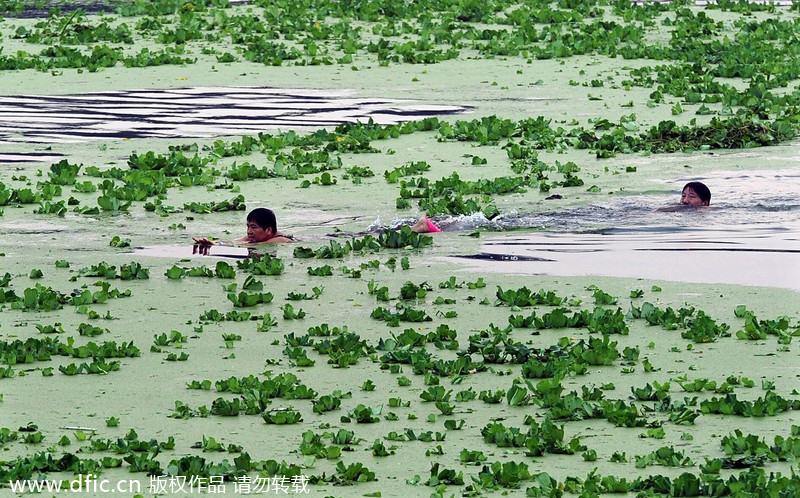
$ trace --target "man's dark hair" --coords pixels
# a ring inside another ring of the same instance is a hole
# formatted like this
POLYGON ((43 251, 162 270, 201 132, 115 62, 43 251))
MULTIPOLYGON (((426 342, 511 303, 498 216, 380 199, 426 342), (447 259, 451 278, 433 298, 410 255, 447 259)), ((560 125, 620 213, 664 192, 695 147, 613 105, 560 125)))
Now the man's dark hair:
POLYGON ((276 216, 272 210, 265 208, 256 208, 249 213, 247 217, 247 222, 254 222, 260 226, 264 230, 271 228, 274 235, 277 233, 277 227, 276 216))
POLYGON ((688 188, 691 188, 700 198, 705 204, 710 204, 711 197, 711 193, 708 187, 704 184, 700 182, 689 182, 684 186, 682 191, 684 191, 688 188))

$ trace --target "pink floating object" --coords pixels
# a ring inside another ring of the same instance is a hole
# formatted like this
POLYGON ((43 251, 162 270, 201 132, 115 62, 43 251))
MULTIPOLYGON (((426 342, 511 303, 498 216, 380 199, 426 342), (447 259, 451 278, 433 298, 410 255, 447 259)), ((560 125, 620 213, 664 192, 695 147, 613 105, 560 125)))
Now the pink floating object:
POLYGON ((430 233, 431 232, 435 233, 437 232, 441 232, 441 230, 437 227, 434 224, 428 217, 424 217, 427 224, 430 233))

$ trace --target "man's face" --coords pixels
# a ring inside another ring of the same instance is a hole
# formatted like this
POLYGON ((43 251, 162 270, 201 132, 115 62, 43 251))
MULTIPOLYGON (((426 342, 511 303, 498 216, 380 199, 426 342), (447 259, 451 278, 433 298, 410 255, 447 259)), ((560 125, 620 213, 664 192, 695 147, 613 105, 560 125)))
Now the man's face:
POLYGON ((694 206, 704 206, 709 205, 701 199, 695 191, 690 187, 688 187, 683 190, 681 198, 681 204, 685 205, 694 206))
POLYGON ((247 237, 249 243, 258 243, 263 242, 271 238, 273 234, 271 228, 264 229, 255 222, 252 221, 247 223, 247 237))

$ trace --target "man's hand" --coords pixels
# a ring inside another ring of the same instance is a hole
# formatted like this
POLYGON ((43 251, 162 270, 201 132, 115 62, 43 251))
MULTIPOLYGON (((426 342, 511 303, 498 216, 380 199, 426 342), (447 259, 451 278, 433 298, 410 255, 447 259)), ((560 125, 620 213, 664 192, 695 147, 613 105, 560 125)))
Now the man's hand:
POLYGON ((193 247, 193 254, 208 255, 211 247, 217 244, 213 241, 207 238, 203 237, 204 238, 193 238, 195 243, 193 247))
POLYGON ((198 254, 203 256, 208 255, 210 250, 213 245, 214 244, 207 244, 197 243, 193 245, 193 254, 198 254))

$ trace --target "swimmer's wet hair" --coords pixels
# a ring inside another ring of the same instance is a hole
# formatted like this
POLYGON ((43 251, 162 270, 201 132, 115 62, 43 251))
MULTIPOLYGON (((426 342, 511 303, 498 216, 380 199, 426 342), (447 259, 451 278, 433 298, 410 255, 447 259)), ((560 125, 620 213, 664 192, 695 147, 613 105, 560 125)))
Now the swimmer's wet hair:
POLYGON ((271 228, 273 233, 277 233, 277 223, 275 214, 272 210, 265 208, 256 208, 249 213, 247 217, 247 222, 254 222, 260 226, 264 230, 271 228))
POLYGON ((691 188, 700 198, 704 203, 709 204, 711 199, 711 194, 710 189, 706 185, 701 182, 698 182, 689 182, 683 187, 682 191, 684 191, 688 188, 691 188))

